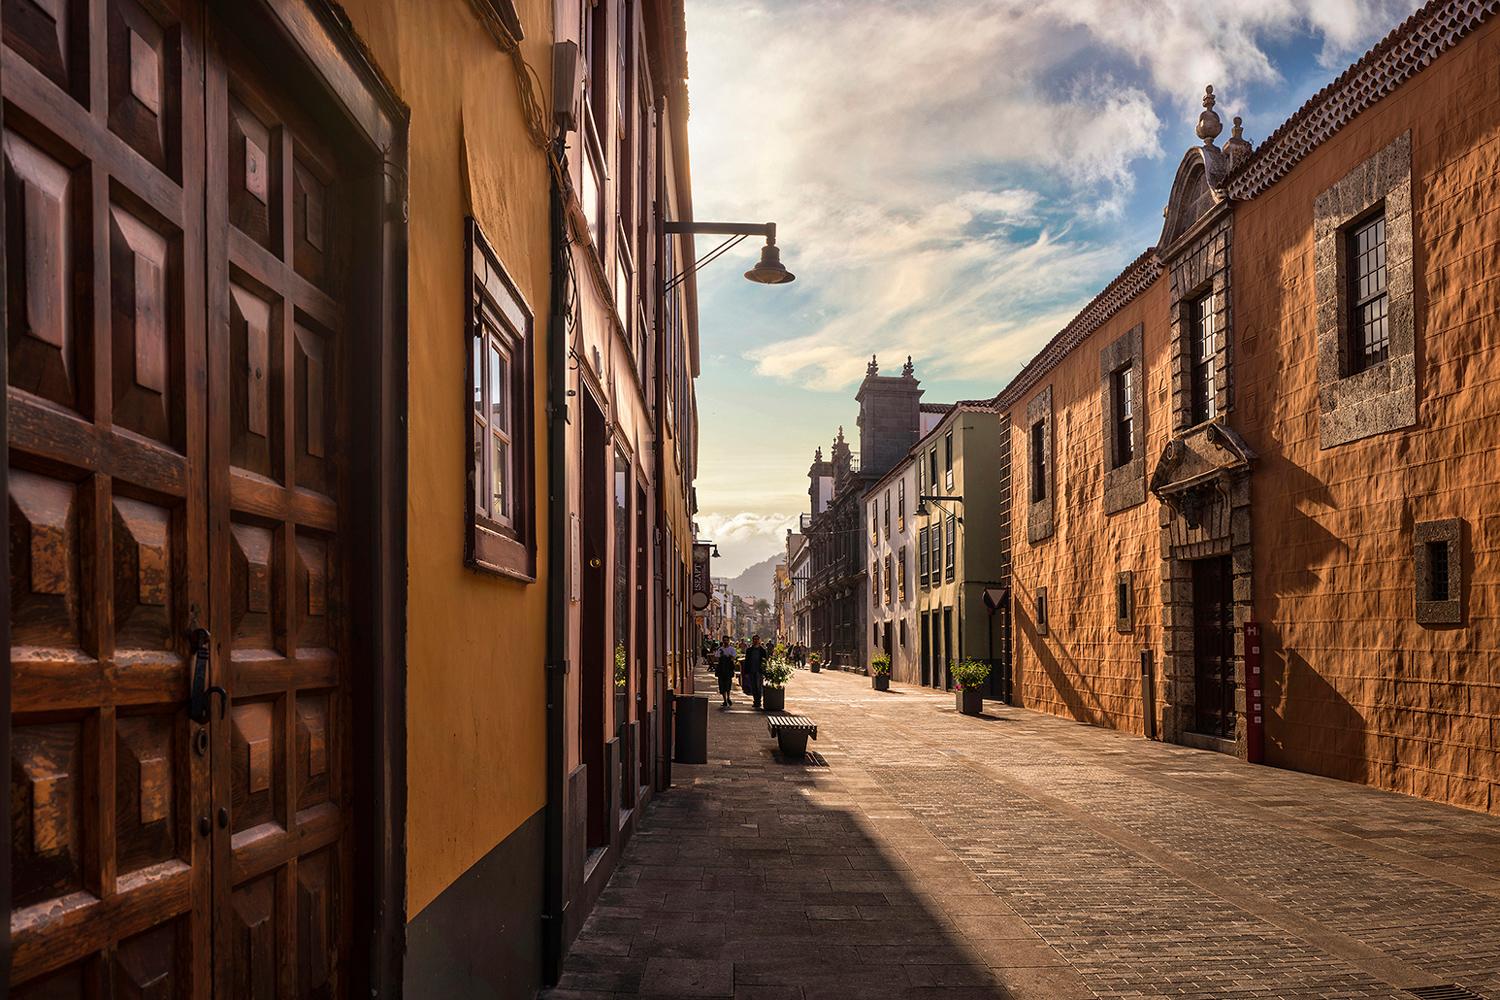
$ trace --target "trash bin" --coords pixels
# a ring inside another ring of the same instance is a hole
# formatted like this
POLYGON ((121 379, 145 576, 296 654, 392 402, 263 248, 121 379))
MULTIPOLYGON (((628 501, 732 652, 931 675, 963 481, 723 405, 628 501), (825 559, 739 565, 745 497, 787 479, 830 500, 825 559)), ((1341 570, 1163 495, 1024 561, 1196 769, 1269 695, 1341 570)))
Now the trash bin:
POLYGON ((673 700, 674 716, 674 762, 686 764, 703 764, 707 762, 707 736, 708 696, 677 695, 673 700))

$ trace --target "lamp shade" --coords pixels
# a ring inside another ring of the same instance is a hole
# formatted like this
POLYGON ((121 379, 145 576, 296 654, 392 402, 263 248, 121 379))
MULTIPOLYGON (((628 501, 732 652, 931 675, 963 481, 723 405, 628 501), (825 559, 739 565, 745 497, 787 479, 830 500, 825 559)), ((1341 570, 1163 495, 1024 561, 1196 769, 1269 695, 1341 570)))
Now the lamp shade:
POLYGON ((780 260, 779 247, 769 243, 762 247, 761 258, 756 266, 745 272, 745 277, 752 282, 767 284, 791 283, 795 278, 794 274, 787 270, 780 260))

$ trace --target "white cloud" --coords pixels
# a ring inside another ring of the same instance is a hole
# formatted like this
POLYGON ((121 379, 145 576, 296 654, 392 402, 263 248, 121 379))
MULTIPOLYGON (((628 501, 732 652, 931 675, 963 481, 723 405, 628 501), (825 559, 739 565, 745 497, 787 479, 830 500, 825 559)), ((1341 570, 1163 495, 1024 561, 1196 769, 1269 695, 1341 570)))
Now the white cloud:
POLYGON ((747 513, 721 514, 700 512, 697 518, 700 538, 712 540, 719 547, 720 557, 714 564, 714 575, 731 577, 778 551, 784 551, 786 529, 796 529, 796 517, 784 515, 764 515, 747 513))
MULTIPOLYGON (((777 342, 745 352, 761 373, 830 391, 857 380, 870 352, 905 353, 915 344, 931 345, 930 364, 981 378, 1003 379, 1018 351, 990 339, 1037 332, 1036 317, 1076 307, 1142 248, 1099 234, 1120 216, 1134 188, 1134 169, 1189 144, 1203 84, 1214 82, 1229 115, 1244 85, 1278 78, 1265 46, 1309 30, 1321 37, 1324 59, 1345 58, 1411 7, 1411 0, 991 0, 819 0, 689 0, 689 25, 695 201, 699 217, 776 218, 787 264, 804 277, 795 294, 804 307, 777 342), (1173 109, 1170 130, 1162 124, 1155 98, 1173 109)), ((712 309, 715 283, 738 280, 726 271, 705 277, 705 310, 712 309)))
MULTIPOLYGON (((694 199, 698 219, 775 219, 786 263, 800 278, 783 291, 747 290, 731 266, 704 272, 700 282, 705 351, 711 357, 729 350, 757 373, 802 389, 845 392, 874 352, 888 368, 913 353, 921 378, 1002 383, 1143 247, 1119 234, 1142 168, 1167 172, 1190 143, 1204 84, 1213 83, 1227 124, 1251 86, 1274 88, 1281 76, 1270 55, 1273 46, 1312 37, 1327 68, 1345 62, 1415 7, 1415 0, 839 0, 687 0, 694 199), (744 325, 773 316, 778 326, 744 347, 744 325)), ((725 553, 725 567, 748 565, 777 548, 792 517, 770 513, 799 507, 805 455, 779 457, 769 447, 746 455, 744 412, 733 411, 732 438, 705 436, 701 525, 725 553)))

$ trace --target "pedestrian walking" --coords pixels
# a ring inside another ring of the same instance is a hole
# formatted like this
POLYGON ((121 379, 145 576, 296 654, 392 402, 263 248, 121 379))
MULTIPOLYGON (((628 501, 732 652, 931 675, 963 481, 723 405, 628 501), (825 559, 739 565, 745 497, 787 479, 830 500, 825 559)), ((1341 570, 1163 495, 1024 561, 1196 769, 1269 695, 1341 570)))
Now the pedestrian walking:
POLYGON ((768 651, 761 643, 760 635, 753 635, 750 647, 746 650, 741 668, 742 684, 745 690, 751 697, 756 710, 760 710, 763 685, 764 669, 768 659, 768 651))
POLYGON ((717 651, 717 661, 715 665, 715 671, 722 700, 721 707, 727 709, 733 704, 730 695, 736 666, 737 652, 728 635, 724 635, 717 651))

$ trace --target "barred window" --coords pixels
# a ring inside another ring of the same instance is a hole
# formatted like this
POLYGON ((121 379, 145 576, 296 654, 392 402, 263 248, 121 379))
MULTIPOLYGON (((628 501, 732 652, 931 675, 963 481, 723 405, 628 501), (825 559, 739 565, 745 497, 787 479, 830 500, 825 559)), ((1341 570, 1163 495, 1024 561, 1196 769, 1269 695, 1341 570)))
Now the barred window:
MULTIPOLYGON (((907 548, 903 545, 899 550, 897 560, 897 586, 899 599, 904 602, 907 597, 907 548)), ((904 631, 902 644, 904 645, 904 631)))
POLYGON ((1031 479, 1030 490, 1031 502, 1036 503, 1045 500, 1047 496, 1046 474, 1045 421, 1038 421, 1032 425, 1030 438, 1031 460, 1031 479))
POLYGON ((1385 217, 1382 213, 1352 228, 1347 235, 1350 284, 1349 301, 1350 332, 1349 373, 1354 374, 1385 361, 1389 352, 1389 296, 1387 290, 1387 249, 1385 217))
POLYGON ((1134 437, 1133 384, 1133 368, 1128 364, 1112 373, 1114 410, 1113 421, 1115 440, 1114 467, 1120 467, 1129 464, 1133 458, 1134 437))
POLYGON ((1192 424, 1198 424, 1214 418, 1218 412, 1215 388, 1215 357, 1217 349, 1217 332, 1215 321, 1213 292, 1208 292, 1190 303, 1188 319, 1190 348, 1190 399, 1192 424))

